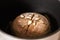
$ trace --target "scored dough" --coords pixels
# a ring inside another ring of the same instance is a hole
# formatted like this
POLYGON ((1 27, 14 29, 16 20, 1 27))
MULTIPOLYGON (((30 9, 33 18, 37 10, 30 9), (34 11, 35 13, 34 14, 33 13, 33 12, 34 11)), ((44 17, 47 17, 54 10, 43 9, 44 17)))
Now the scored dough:
POLYGON ((48 31, 50 28, 50 23, 48 19, 44 16, 38 13, 31 13, 27 12, 29 13, 24 13, 16 17, 16 18, 12 23, 12 27, 16 36, 26 38, 32 38, 44 35, 44 34, 48 33, 48 31))

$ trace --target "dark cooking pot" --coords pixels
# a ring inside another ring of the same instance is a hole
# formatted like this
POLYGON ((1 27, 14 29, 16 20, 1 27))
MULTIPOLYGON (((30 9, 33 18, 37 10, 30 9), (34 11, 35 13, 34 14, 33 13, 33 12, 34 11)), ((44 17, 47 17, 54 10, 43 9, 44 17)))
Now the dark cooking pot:
POLYGON ((16 2, 12 1, 5 2, 1 2, 4 4, 2 5, 1 6, 0 12, 1 10, 0 15, 0 29, 5 32, 12 35, 14 34, 11 32, 11 29, 9 25, 9 22, 14 20, 14 18, 24 12, 40 12, 44 15, 50 16, 49 17, 51 24, 51 31, 48 35, 44 36, 46 37, 55 33, 59 31, 60 29, 60 2, 57 0, 16 0, 16 2))

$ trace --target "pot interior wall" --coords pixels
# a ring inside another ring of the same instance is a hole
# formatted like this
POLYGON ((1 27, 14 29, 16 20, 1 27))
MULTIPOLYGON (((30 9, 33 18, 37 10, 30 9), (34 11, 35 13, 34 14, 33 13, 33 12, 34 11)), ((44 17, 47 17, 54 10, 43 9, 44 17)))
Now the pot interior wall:
MULTIPOLYGON (((16 2, 10 2, 12 3, 8 2, 4 2, 4 4, 0 6, 2 7, 0 10, 1 10, 0 15, 0 19, 1 17, 0 22, 0 27, 1 25, 0 29, 7 33, 12 34, 11 31, 11 29, 9 25, 9 22, 14 20, 16 16, 20 15, 21 13, 28 12, 40 12, 44 15, 45 15, 49 16, 51 24, 51 33, 50 31, 51 34, 57 31, 60 27, 60 2, 56 0, 36 0, 32 1, 34 0, 28 0, 30 1, 26 0, 24 1, 16 0, 16 2)), ((3 2, 2 1, 2 3, 3 3, 3 2)))

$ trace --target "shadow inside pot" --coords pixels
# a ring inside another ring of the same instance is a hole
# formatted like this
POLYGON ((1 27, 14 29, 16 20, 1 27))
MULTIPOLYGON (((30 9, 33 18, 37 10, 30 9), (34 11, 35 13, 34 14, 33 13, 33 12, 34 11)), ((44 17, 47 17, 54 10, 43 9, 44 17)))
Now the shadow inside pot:
MULTIPOLYGON (((35 12, 31 9, 33 9, 31 6, 23 2, 19 2, 14 4, 12 3, 10 4, 9 2, 9 5, 1 9, 1 13, 2 11, 1 15, 0 26, 1 26, 0 29, 7 33, 7 34, 15 36, 11 30, 11 28, 9 24, 9 22, 14 20, 15 18, 16 17, 22 13, 27 12, 35 12), (13 6, 13 7, 12 8, 12 6, 13 6), (5 14, 4 15, 4 13, 5 13, 5 14)), ((59 28, 58 24, 56 20, 56 18, 54 18, 52 14, 51 16, 49 12, 44 13, 42 12, 40 13, 45 16, 47 15, 51 24, 51 29, 49 33, 48 34, 41 37, 37 37, 37 38, 41 38, 46 37, 55 33, 55 31, 56 33, 59 28)), ((36 39, 36 38, 35 37, 35 39, 36 39)))

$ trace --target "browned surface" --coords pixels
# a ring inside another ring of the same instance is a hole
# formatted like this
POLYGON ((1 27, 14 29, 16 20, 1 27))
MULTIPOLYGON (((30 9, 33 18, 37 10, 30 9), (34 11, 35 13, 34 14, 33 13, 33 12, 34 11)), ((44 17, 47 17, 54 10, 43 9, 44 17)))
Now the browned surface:
POLYGON ((34 13, 33 14, 30 13, 29 15, 25 13, 25 14, 21 14, 24 15, 24 17, 21 17, 21 15, 18 16, 18 17, 16 17, 16 19, 13 21, 13 23, 12 23, 12 27, 15 33, 16 33, 15 35, 19 36, 19 37, 27 37, 27 38, 30 38, 30 37, 37 37, 37 36, 40 36, 46 34, 48 32, 49 29, 48 29, 50 26, 49 26, 50 23, 49 23, 49 21, 47 20, 47 18, 40 14, 34 13), (36 18, 39 18, 38 20, 35 20, 36 18), (29 16, 30 14, 33 16, 30 16, 30 17, 29 16), (35 15, 39 15, 35 17, 35 15), (30 24, 27 23, 29 22, 30 24), (31 21, 31 23, 29 21, 31 21), (29 17, 29 18, 28 17, 29 17), (34 17, 35 17, 35 18, 34 17), (34 24, 35 23, 35 24, 34 24))

